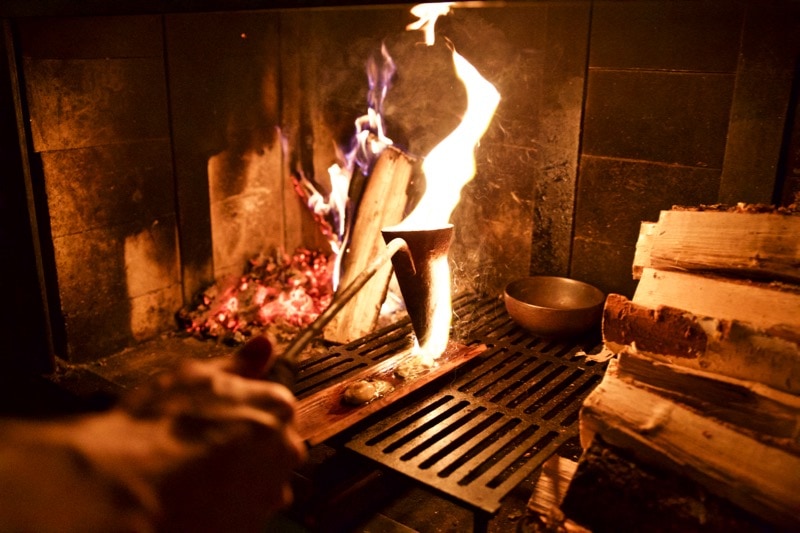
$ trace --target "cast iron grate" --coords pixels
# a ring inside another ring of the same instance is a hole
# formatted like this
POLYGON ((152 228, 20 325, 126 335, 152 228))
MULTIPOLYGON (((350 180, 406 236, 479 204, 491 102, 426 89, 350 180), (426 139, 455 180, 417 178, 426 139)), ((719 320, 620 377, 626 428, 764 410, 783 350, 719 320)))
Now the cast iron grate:
MULTIPOLYGON (((429 393, 382 413, 348 439, 347 448, 425 484, 468 506, 493 515, 499 508, 501 499, 538 467, 564 443, 578 434, 578 413, 582 401, 601 379, 605 365, 588 360, 585 354, 595 351, 600 341, 596 338, 554 342, 533 336, 513 323, 500 300, 465 296, 453 302, 456 316, 453 338, 466 345, 482 343, 488 347, 485 353, 443 380, 429 393)), ((332 349, 328 356, 315 358, 302 366, 297 392, 300 396, 346 378, 350 372, 389 357, 412 342, 408 322, 378 332, 353 343, 332 349)))

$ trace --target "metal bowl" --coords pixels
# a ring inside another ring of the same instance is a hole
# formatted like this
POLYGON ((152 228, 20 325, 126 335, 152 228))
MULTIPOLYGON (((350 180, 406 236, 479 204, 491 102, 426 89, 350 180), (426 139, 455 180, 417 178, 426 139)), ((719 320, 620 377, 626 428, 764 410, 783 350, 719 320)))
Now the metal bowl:
POLYGON ((515 280, 505 287, 504 298, 506 309, 514 321, 536 335, 552 338, 558 338, 585 333, 600 322, 605 298, 604 293, 594 286, 574 279, 552 276, 535 276, 515 280))

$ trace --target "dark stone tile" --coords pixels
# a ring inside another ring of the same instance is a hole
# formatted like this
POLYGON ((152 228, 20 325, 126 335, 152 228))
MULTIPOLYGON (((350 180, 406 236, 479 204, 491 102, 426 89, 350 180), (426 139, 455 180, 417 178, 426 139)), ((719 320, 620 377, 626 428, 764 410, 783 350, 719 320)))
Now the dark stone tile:
MULTIPOLYGON (((493 27, 502 28, 506 46, 494 49, 495 62, 486 59, 482 62, 502 96, 497 113, 478 150, 478 173, 473 183, 464 188, 461 204, 455 213, 456 235, 452 256, 458 266, 455 275, 457 283, 466 279, 476 291, 500 294, 508 281, 533 273, 566 274, 568 269, 581 117, 589 3, 552 4, 548 3, 509 9, 479 11, 493 27)), ((473 42, 491 33, 475 31, 473 42)), ((477 49, 474 58, 482 57, 477 49)))
POLYGON ((174 217, 165 217, 150 224, 131 224, 93 230, 59 237, 53 241, 61 307, 67 336, 67 351, 70 356, 83 361, 109 355, 135 342, 134 331, 168 331, 175 328, 174 315, 179 303, 170 293, 179 282, 178 267, 177 237, 174 217), (174 308, 148 311, 149 302, 159 300, 173 302, 174 308), (134 306, 136 297, 147 300, 134 306), (152 321, 158 320, 158 328, 152 321))
MULTIPOLYGON (((455 220, 457 224, 453 256, 466 277, 472 276, 476 289, 499 293, 509 280, 532 273, 565 274, 568 270, 583 90, 589 18, 589 3, 546 3, 499 9, 477 10, 483 24, 475 24, 470 37, 458 38, 454 42, 468 44, 458 49, 468 51, 502 95, 496 115, 478 149, 478 173, 474 183, 466 187, 455 220), (485 40, 499 30, 493 47, 487 54, 485 40)), ((443 28, 451 30, 457 26, 444 24, 443 28)))
POLYGON ((172 176, 170 145, 165 140, 131 144, 118 144, 43 153, 42 157, 50 218, 51 230, 54 237, 136 221, 147 221, 165 215, 173 216, 175 207, 174 186, 172 176))
POLYGON ((797 100, 797 58, 800 53, 800 5, 764 5, 748 11, 742 35, 741 57, 736 78, 720 195, 720 202, 732 204, 740 202, 768 204, 780 200, 776 180, 781 153, 784 148, 788 122, 792 113, 791 102, 797 100))
POLYGON ((589 64, 591 68, 674 70, 710 72, 733 72, 736 68, 743 7, 729 2, 617 1, 613 2, 595 2, 593 6, 591 36, 592 41, 589 64))
POLYGON ((135 58, 131 59, 45 60, 25 60, 26 85, 31 117, 31 127, 35 151, 45 151, 78 148, 115 143, 169 138, 167 115, 166 86, 164 82, 164 66, 161 58, 135 58))
POLYGON ((139 296, 147 292, 168 286, 177 281, 177 248, 174 218, 165 218, 150 224, 134 224, 93 230, 81 233, 68 235, 54 239, 54 247, 62 309, 71 314, 83 308, 108 307, 114 301, 139 296), (153 274, 148 279, 146 272, 153 274))
POLYGON ((519 147, 490 147, 492 162, 487 161, 479 149, 478 169, 474 179, 464 188, 461 200, 451 219, 455 227, 455 235, 450 254, 454 283, 458 292, 465 290, 485 294, 501 294, 504 286, 510 281, 527 275, 529 267, 530 248, 532 239, 531 228, 533 203, 529 183, 530 174, 527 170, 529 155, 519 147))
POLYGON ((783 206, 788 206, 792 204, 800 204, 800 177, 796 176, 790 176, 785 178, 777 204, 783 206))
POLYGON ((720 170, 642 163, 584 156, 581 158, 580 179, 576 207, 576 237, 622 245, 635 245, 641 221, 656 221, 661 210, 667 210, 676 205, 688 206, 715 203, 719 184, 720 170))
POLYGON ((574 208, 576 184, 578 177, 578 163, 586 70, 585 69, 588 44, 590 6, 585 2, 554 4, 548 12, 547 50, 544 70, 541 128, 538 132, 540 147, 541 174, 533 185, 535 202, 531 264, 531 274, 545 274, 566 275, 569 270, 569 259, 574 222, 574 208))
POLYGON ((619 291, 630 289, 633 254, 642 221, 657 221, 660 210, 667 210, 676 205, 712 204, 716 202, 720 174, 719 170, 642 163, 584 156, 581 160, 580 177, 576 209, 575 236, 571 262, 571 275, 595 282, 603 289, 619 291))
POLYGON ((584 126, 583 153, 590 155, 670 163, 701 167, 721 168, 723 160, 734 80, 732 75, 618 71, 602 71, 594 70, 589 73, 584 126))
POLYGON ((161 57, 163 53, 163 42, 161 16, 129 16, 127 17, 22 18, 15 21, 19 37, 20 49, 23 57, 41 59, 69 59, 161 57))
POLYGON ((108 307, 87 308, 79 310, 74 313, 65 313, 64 322, 67 338, 67 342, 65 358, 72 363, 88 363, 116 353, 133 344, 134 338, 130 328, 129 302, 125 300, 112 301, 108 307))
POLYGON ((66 333, 66 347, 68 360, 83 361, 104 355, 120 349, 133 339, 130 327, 130 314, 125 275, 124 246, 124 230, 118 227, 113 230, 97 230, 87 233, 67 235, 53 240, 61 305, 66 333))
POLYGON ((570 277, 592 284, 607 294, 612 293, 621 294, 627 297, 632 297, 638 283, 632 276, 632 265, 636 246, 621 246, 609 243, 591 240, 580 237, 576 237, 574 241, 570 277))

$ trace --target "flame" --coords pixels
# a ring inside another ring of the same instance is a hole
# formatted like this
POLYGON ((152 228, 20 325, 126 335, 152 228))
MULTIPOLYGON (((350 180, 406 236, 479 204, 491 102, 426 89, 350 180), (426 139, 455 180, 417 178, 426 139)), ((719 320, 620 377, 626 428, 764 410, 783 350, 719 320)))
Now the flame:
POLYGON ((411 8, 410 12, 419 18, 419 20, 408 25, 406 29, 410 31, 417 30, 423 31, 425 35, 425 42, 428 46, 432 46, 435 42, 435 24, 438 18, 449 13, 454 2, 442 2, 440 3, 433 3, 419 4, 411 8))
POLYGON ((367 98, 367 112, 355 120, 355 130, 349 150, 345 153, 339 152, 338 161, 328 168, 331 191, 327 197, 320 193, 311 181, 299 171, 295 183, 298 193, 304 198, 327 239, 336 258, 333 270, 333 282, 335 291, 340 276, 342 253, 349 238, 350 221, 348 216, 349 212, 349 190, 353 175, 357 168, 364 176, 369 176, 376 161, 385 148, 392 145, 393 141, 385 135, 385 126, 383 118, 383 105, 396 70, 395 64, 384 44, 381 45, 381 63, 370 57, 366 67, 369 87, 367 98))
MULTIPOLYGON (((412 212, 394 228, 406 230, 443 228, 449 225, 449 218, 460 200, 462 188, 475 176, 475 149, 490 124, 500 100, 498 92, 449 42, 455 73, 464 85, 467 93, 467 106, 462 122, 424 158, 422 168, 426 183, 426 192, 412 212)), ((393 142, 386 135, 382 116, 383 104, 395 72, 395 65, 386 48, 381 46, 382 66, 371 60, 367 67, 369 85, 367 113, 355 120, 355 133, 350 150, 340 155, 340 161, 328 168, 332 190, 327 198, 318 192, 310 182, 302 177, 298 190, 307 200, 318 220, 324 220, 323 231, 328 237, 336 257, 333 276, 334 290, 337 284, 341 258, 349 237, 349 222, 346 218, 349 208, 347 196, 353 173, 358 169, 367 177, 381 152, 393 142)), ((429 365, 446 349, 452 316, 450 272, 447 253, 431 261, 428 266, 432 274, 431 299, 428 311, 432 326, 424 347, 416 345, 422 363, 429 365)), ((418 4, 410 10, 419 20, 407 25, 406 29, 423 31, 427 46, 435 45, 435 24, 439 17, 449 14, 454 2, 418 4)), ((272 301, 275 308, 285 303, 279 298, 272 301)))
MULTIPOLYGON (((500 100, 500 93, 449 43, 451 50, 456 74, 465 87, 467 95, 467 108, 460 124, 424 158, 422 168, 426 181, 425 193, 415 208, 396 228, 406 230, 415 230, 445 227, 460 199, 462 188, 476 175, 475 149, 490 124, 500 100)), ((452 317, 450 272, 447 254, 435 259, 430 266, 432 283, 429 308, 431 329, 425 346, 416 346, 422 364, 431 365, 446 349, 452 317)), ((448 14, 453 3, 419 4, 410 11, 421 20, 407 26, 409 30, 421 30, 425 32, 426 44, 433 45, 435 41, 434 27, 437 17, 448 14)))
POLYGON ((433 260, 431 266, 431 300, 429 309, 431 328, 430 335, 424 346, 418 346, 418 351, 421 355, 422 363, 428 366, 432 366, 434 362, 446 349, 449 339, 449 334, 452 317, 450 271, 448 256, 445 254, 433 260))
POLYGON ((474 177, 476 169, 474 150, 491 122, 500 99, 500 95, 494 86, 481 76, 475 68, 453 49, 453 61, 457 76, 463 83, 467 91, 467 109, 462 121, 449 136, 432 149, 421 166, 426 178, 426 190, 421 200, 410 214, 401 223, 402 227, 417 228, 440 227, 448 223, 450 216, 460 200, 461 189, 474 177))

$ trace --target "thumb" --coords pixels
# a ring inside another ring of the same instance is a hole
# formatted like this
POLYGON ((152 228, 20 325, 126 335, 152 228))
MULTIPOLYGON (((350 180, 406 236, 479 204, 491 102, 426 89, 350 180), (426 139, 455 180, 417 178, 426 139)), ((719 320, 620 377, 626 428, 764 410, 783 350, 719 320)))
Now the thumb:
POLYGON ((273 365, 277 356, 273 348, 274 344, 266 335, 259 335, 251 339, 234 354, 233 357, 226 362, 224 369, 232 373, 248 378, 258 378, 266 374, 273 365))

